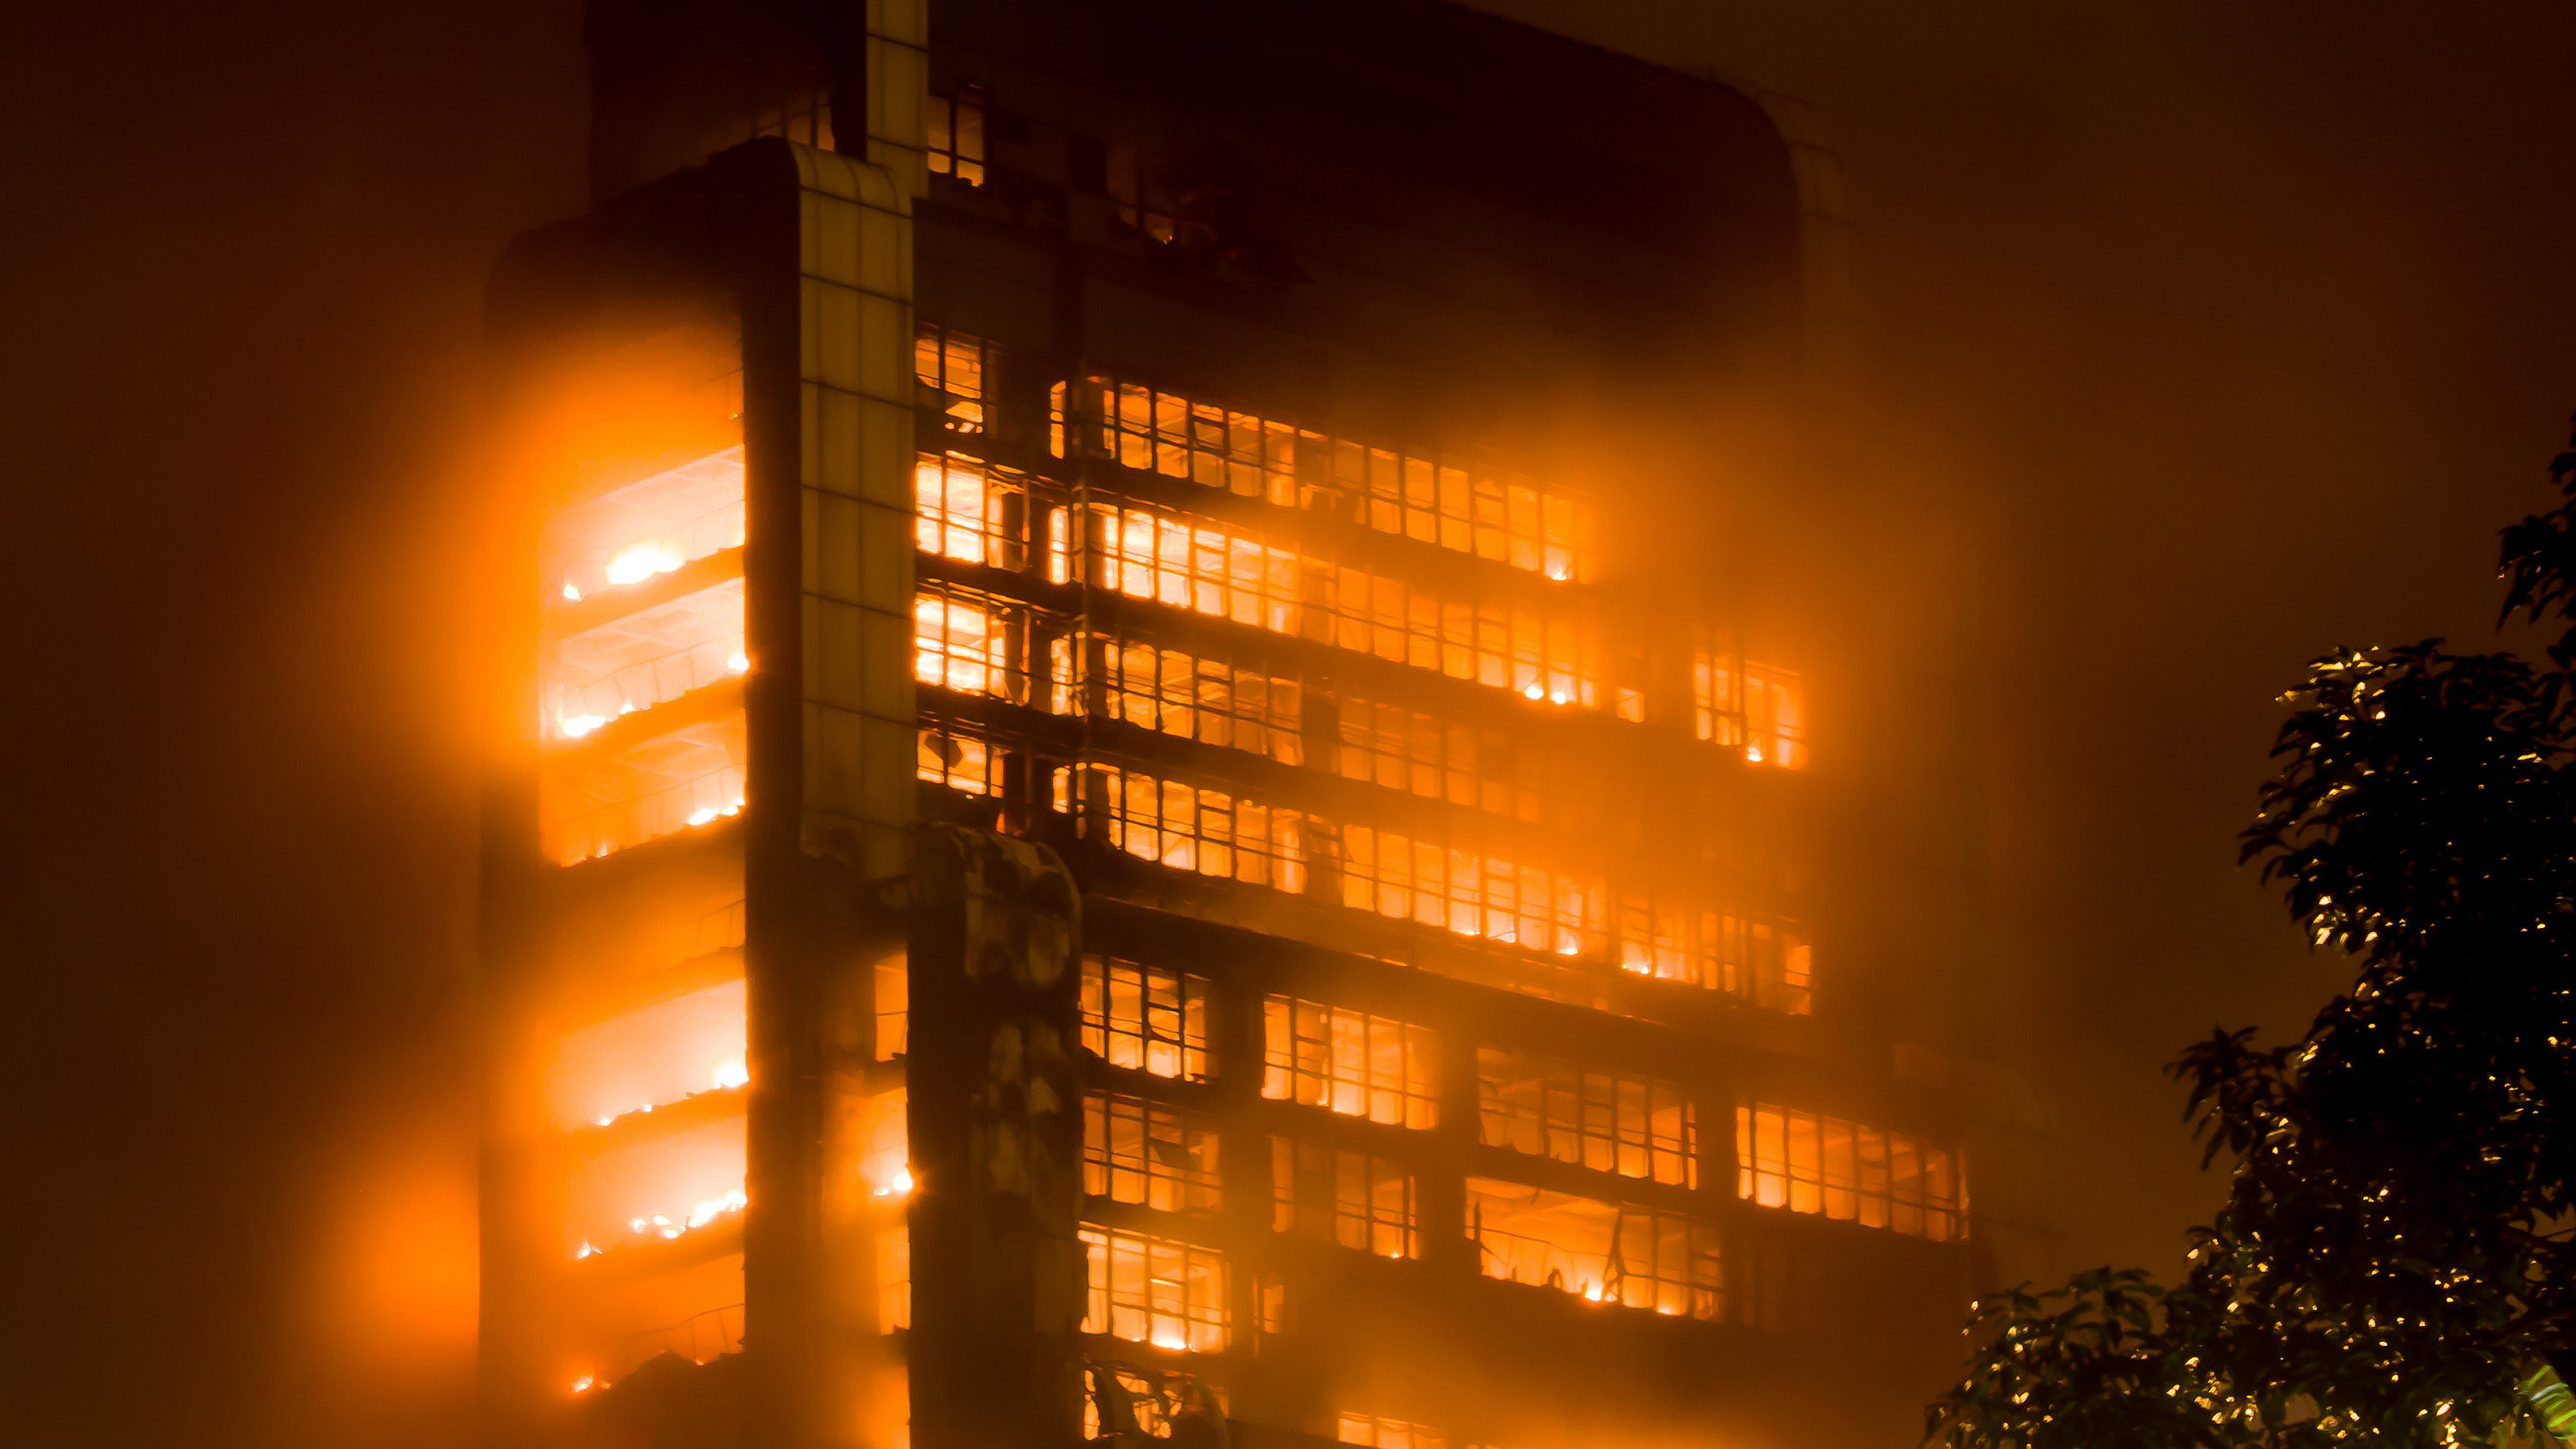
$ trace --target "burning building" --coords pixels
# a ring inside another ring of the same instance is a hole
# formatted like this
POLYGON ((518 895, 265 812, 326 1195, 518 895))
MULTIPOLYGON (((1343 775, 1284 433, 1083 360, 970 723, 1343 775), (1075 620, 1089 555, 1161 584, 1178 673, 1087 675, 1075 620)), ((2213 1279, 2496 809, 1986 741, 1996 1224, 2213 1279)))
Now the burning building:
POLYGON ((1947 1344, 1974 1237, 1957 1111, 1890 1065, 1897 1009, 1832 903, 1861 892, 1822 801, 1872 767, 1804 626, 1744 521, 1764 478, 1726 455, 1709 399, 1782 393, 1797 369, 1803 210, 1796 158, 1762 108, 1732 91, 1430 3, 1188 6, 1161 0, 897 0, 799 9, 599 0, 592 16, 595 210, 518 243, 492 285, 499 475, 542 514, 510 586, 531 602, 487 833, 488 1031, 482 1349, 491 1442, 971 1447, 1133 1438, 1420 1449, 1848 1438, 1859 1380, 1947 1344))

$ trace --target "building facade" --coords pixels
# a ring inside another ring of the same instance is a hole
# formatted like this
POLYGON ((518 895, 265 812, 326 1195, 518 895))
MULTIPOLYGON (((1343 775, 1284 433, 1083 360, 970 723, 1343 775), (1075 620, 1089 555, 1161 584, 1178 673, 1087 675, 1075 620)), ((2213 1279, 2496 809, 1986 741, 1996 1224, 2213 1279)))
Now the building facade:
POLYGON ((530 501, 521 674, 488 813, 483 1365, 493 1443, 949 1446, 1129 1439, 1564 1449, 1614 1441, 1859 1442, 1903 1431, 1975 1270, 1961 1116, 1934 1080, 1907 1073, 1903 943, 1841 917, 1842 902, 1949 890, 1893 876, 1848 805, 1895 764, 1833 711, 1881 707, 1810 610, 1833 586, 1761 526, 1782 477, 1747 460, 1745 403, 1796 397, 1800 207, 1789 152, 1759 107, 1733 92, 1443 6, 892 0, 819 10, 606 3, 593 13, 595 210, 519 243, 493 282, 497 484, 530 501))

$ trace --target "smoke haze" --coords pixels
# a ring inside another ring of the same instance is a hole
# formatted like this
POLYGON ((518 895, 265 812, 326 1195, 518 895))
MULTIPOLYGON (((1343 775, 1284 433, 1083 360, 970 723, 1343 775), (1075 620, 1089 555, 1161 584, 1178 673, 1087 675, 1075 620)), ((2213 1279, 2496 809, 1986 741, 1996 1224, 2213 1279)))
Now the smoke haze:
MULTIPOLYGON (((6 360, 20 672, 9 720, 21 789, 9 833, 11 1283, 0 1392, 14 1443, 322 1445, 456 1442, 470 1401, 473 1106, 457 1088, 470 1064, 475 727, 490 711, 479 624, 494 596, 492 511, 461 448, 475 414, 481 279, 509 234, 582 208, 583 62, 575 3, 339 7, 278 4, 57 14, 0 91, 10 208, 6 360)), ((2157 1065, 2217 1021, 2293 1027, 2336 981, 2233 859, 2287 682, 2329 645, 2487 631, 2496 527, 2539 505, 2576 396, 2576 144, 2565 109, 2576 12, 2538 2, 2459 7, 1804 3, 1492 0, 1492 11, 1811 105, 1854 178, 1861 387, 1844 424, 1880 476, 1853 494, 1939 528, 1942 576, 1971 586, 1920 611, 1965 638, 1990 836, 1983 950, 2009 1001, 2001 1032, 2060 1134, 2049 1176, 2062 1268, 2111 1259, 2166 1265, 2212 1197, 2157 1065)))

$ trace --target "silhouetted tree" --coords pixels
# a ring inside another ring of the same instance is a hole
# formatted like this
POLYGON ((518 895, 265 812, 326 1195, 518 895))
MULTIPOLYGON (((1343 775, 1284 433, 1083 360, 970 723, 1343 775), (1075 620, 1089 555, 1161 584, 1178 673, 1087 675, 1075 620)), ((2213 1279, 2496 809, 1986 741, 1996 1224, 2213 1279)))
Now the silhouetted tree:
POLYGON ((2168 1288, 2135 1271, 2093 1270, 2046 1294, 2017 1289, 1974 1306, 1967 1373, 1927 1414, 1927 1441, 1947 1449, 2178 1449, 2182 1446, 2456 1445, 2570 1432, 2551 1362, 2576 1340, 2576 804, 2576 498, 2576 451, 2551 467, 2563 504, 2503 532, 2504 613, 2557 631, 2543 659, 2449 652, 2441 642, 2339 651, 2314 661, 2274 747, 2279 766, 2242 845, 2318 948, 2347 955, 2356 974, 2295 1044, 2260 1046, 2250 1031, 2216 1032, 2172 1064, 2208 1162, 2226 1163, 2229 1194, 2209 1225, 2192 1230, 2185 1276, 2168 1288))

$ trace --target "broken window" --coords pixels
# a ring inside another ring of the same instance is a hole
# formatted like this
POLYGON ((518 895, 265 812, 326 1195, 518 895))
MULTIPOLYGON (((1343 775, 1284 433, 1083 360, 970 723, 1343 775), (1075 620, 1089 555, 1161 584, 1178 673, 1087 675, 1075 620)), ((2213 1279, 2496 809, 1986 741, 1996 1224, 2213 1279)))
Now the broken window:
POLYGON ((916 463, 916 545, 921 551, 962 562, 1016 570, 1022 566, 1022 544, 1025 515, 1025 490, 1018 482, 995 475, 982 463, 961 457, 922 455, 916 463))
POLYGON ((1486 1048, 1477 1053, 1482 1142, 1599 1171, 1686 1187, 1697 1186, 1695 1116, 1690 1100, 1678 1086, 1628 1073, 1585 1066, 1562 1058, 1527 1056, 1486 1048))
POLYGON ((1759 1007, 1806 1015, 1812 1010, 1812 947, 1806 927, 1792 922, 1745 918, 1622 894, 1619 921, 1619 958, 1623 968, 1637 974, 1742 996, 1759 1007))
POLYGON ((1892 1132, 1845 1119, 1764 1104, 1737 1108, 1738 1197, 1760 1204, 1943 1241, 1963 1240, 1967 1232, 1967 1197, 1959 1155, 1909 1134, 1892 1132))
POLYGON ((1303 764, 1302 694, 1298 681, 1236 666, 1209 655, 1084 632, 1057 637, 1051 644, 1052 709, 1059 714, 1089 713, 1197 742, 1267 756, 1290 766, 1303 764))
POLYGON ((1452 722, 1401 706, 1344 698, 1339 705, 1337 768, 1345 778, 1372 782, 1384 787, 1523 820, 1538 819, 1541 764, 1536 755, 1519 753, 1506 733, 1452 722))
POLYGON ((1366 826, 1344 825, 1341 830, 1343 904, 1394 918, 1408 918, 1460 934, 1571 957, 1605 947, 1604 888, 1598 881, 1508 862, 1366 826))
POLYGON ((996 747, 971 728, 941 725, 917 729, 916 779, 976 796, 998 796, 1004 791, 1006 751, 996 747))
POLYGON ((1265 1064, 1262 1091, 1264 1098, 1302 1103, 1390 1125, 1424 1130, 1438 1125, 1438 1041, 1431 1029, 1354 1009, 1274 995, 1265 1000, 1265 1064))
POLYGON ((1713 1319, 1721 1315, 1723 1286, 1716 1229, 1692 1219, 1500 1180, 1470 1177, 1466 1183, 1469 1230, 1485 1276, 1556 1289, 1591 1301, 1646 1308, 1668 1315, 1713 1319))
POLYGON ((1082 1046, 1111 1066, 1141 1071, 1156 1077, 1203 1081, 1211 1076, 1207 1034, 1207 981, 1194 975, 1113 958, 1085 956, 1081 986, 1082 1046))
POLYGON ((1274 1230, 1334 1242, 1341 1246, 1386 1257, 1409 1258, 1419 1255, 1414 1177, 1400 1164, 1366 1153, 1273 1136, 1274 1230))
POLYGON ((921 324, 917 330, 915 356, 916 380, 939 412, 941 425, 949 432, 970 435, 985 431, 987 347, 980 339, 931 324, 921 324))
POLYGON ((929 96, 925 105, 925 131, 927 166, 929 174, 949 177, 967 186, 981 186, 985 179, 986 103, 982 87, 968 86, 954 96, 929 96))
POLYGON ((1796 769, 1805 765, 1803 684, 1795 673, 1721 656, 1703 648, 1694 659, 1695 730, 1698 738, 1731 750, 1740 750, 1749 762, 1796 769))
POLYGON ((1306 880, 1306 817, 1299 812, 1262 805, 1223 791, 1102 765, 1055 768, 1052 780, 1053 808, 1064 813, 1082 812, 1082 829, 1088 834, 1097 819, 1113 848, 1179 870, 1302 894, 1306 880))
POLYGON ((1195 1244, 1097 1225, 1084 1225, 1079 1232, 1086 1251, 1088 1292, 1082 1331, 1189 1352, 1218 1352, 1227 1347, 1226 1264, 1222 1253, 1195 1244))
POLYGON ((1164 1212, 1214 1212, 1220 1205, 1216 1130, 1207 1115, 1140 1098, 1092 1093, 1084 1097, 1085 1193, 1164 1212))

